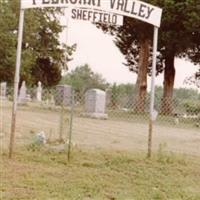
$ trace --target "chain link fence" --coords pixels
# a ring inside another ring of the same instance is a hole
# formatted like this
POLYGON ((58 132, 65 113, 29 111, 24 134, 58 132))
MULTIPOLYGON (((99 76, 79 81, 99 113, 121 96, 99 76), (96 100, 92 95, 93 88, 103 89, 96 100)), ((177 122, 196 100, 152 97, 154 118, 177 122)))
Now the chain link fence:
MULTIPOLYGON (((71 133, 73 143, 86 148, 97 148, 142 151, 146 151, 147 147, 148 128, 149 120, 149 110, 150 98, 148 93, 145 98, 138 98, 134 92, 130 92, 119 93, 110 89, 104 91, 97 89, 91 89, 83 93, 73 90, 71 86, 61 85, 51 89, 33 88, 29 88, 24 91, 20 91, 18 101, 18 108, 16 126, 16 144, 21 145, 30 143, 36 133, 44 132, 49 143, 57 141, 57 142, 68 141, 71 133)), ((167 98, 163 99, 157 94, 155 100, 155 108, 158 114, 153 127, 153 150, 158 149, 160 144, 166 144, 170 150, 186 153, 192 153, 199 154, 200 150, 200 96, 197 92, 197 96, 186 99, 175 98, 173 99, 167 98)), ((7 147, 8 145, 10 132, 13 92, 13 88, 6 88, 6 92, 1 92, 1 101, 0 105, 1 115, 1 127, 0 134, 2 146, 7 147)))

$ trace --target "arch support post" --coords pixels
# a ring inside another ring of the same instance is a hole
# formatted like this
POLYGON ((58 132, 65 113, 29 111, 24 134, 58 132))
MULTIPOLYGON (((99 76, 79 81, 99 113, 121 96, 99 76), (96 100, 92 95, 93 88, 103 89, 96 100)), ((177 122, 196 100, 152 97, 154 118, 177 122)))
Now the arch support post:
POLYGON ((153 56, 152 69, 151 86, 150 104, 150 113, 149 126, 148 143, 148 150, 147 157, 150 158, 151 158, 152 150, 152 142, 153 128, 153 124, 156 119, 157 115, 157 113, 155 109, 154 110, 155 98, 155 85, 156 69, 157 55, 158 37, 158 27, 154 26, 153 46, 153 56))
POLYGON ((10 135, 9 152, 9 158, 12 158, 14 146, 15 137, 16 127, 16 121, 17 105, 18 95, 19 85, 20 73, 21 61, 22 43, 23 36, 24 18, 24 14, 25 10, 23 9, 21 9, 20 12, 19 22, 18 35, 18 41, 16 57, 16 64, 15 71, 14 86, 13 103, 12 112, 11 129, 10 135))

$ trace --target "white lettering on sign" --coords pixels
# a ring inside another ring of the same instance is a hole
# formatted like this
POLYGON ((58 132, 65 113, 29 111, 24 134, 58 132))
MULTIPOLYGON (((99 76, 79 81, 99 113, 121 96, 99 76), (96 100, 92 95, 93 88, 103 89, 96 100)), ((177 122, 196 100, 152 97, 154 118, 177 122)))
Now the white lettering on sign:
POLYGON ((126 16, 138 19, 142 21, 146 22, 158 27, 160 26, 162 11, 163 10, 159 8, 144 2, 137 0, 21 0, 21 8, 24 9, 30 8, 45 7, 67 7, 77 9, 79 8, 103 10, 104 14, 106 12, 114 13, 113 14, 126 16))

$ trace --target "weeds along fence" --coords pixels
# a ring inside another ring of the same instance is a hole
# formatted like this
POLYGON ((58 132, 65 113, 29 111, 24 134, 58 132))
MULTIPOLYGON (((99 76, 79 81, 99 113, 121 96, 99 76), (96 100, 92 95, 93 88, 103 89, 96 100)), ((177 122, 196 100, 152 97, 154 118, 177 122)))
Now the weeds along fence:
MULTIPOLYGON (((148 94, 145 99, 137 98, 135 93, 122 92, 110 91, 112 90, 103 91, 96 89, 92 89, 84 93, 74 91, 70 86, 58 86, 55 88, 38 90, 35 88, 29 88, 19 94, 17 119, 16 124, 16 141, 17 145, 24 145, 32 142, 34 135, 40 132, 44 132, 49 142, 59 142, 69 140, 70 134, 72 134, 72 142, 77 145, 89 148, 121 149, 136 150, 142 151, 147 149, 148 126, 149 120, 149 108, 150 98, 148 94)), ((182 152, 187 147, 181 143, 184 138, 180 138, 185 135, 189 142, 191 138, 186 134, 198 134, 200 130, 200 98, 198 92, 196 96, 192 96, 189 98, 162 99, 160 95, 156 95, 155 106, 158 115, 154 124, 153 133, 154 141, 154 148, 158 148, 159 145, 165 143, 171 146, 171 149, 182 152), (180 137, 176 135, 180 133, 180 137)), ((2 146, 7 147, 10 133, 12 104, 13 92, 13 88, 7 88, 5 94, 1 96, 0 111, 1 109, 1 126, 0 135, 2 142, 2 146)), ((188 149, 191 144, 188 143, 188 149)))

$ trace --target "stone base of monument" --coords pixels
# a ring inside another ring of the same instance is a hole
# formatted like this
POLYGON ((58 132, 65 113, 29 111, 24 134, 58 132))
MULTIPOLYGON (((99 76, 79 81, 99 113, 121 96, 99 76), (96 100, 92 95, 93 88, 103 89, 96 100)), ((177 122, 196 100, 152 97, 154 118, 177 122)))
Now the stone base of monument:
POLYGON ((25 99, 21 99, 19 100, 18 101, 18 105, 22 105, 20 106, 24 105, 27 105, 27 100, 25 99))
POLYGON ((0 96, 0 100, 7 100, 7 97, 3 96, 0 96))
POLYGON ((108 119, 108 115, 104 113, 82 113, 81 115, 82 117, 86 117, 96 119, 101 119, 105 120, 108 119))
POLYGON ((4 138, 5 137, 5 133, 1 132, 0 133, 0 138, 4 138))
POLYGON ((24 98, 18 98, 18 104, 21 105, 27 105, 27 103, 32 101, 31 97, 29 96, 31 95, 28 95, 24 98))
POLYGON ((29 100, 25 98, 23 99, 18 99, 18 105, 27 105, 27 104, 29 100))

